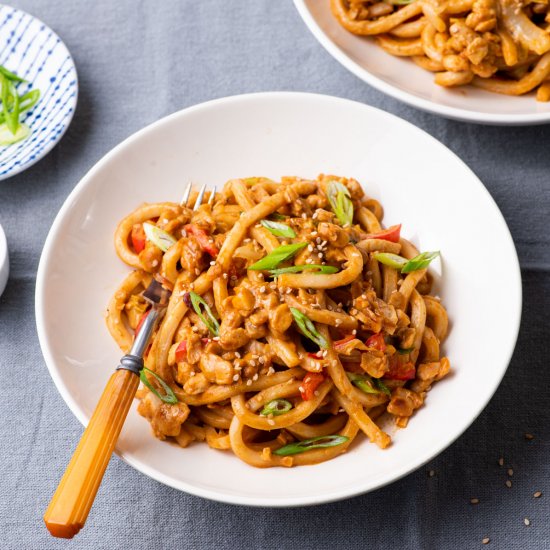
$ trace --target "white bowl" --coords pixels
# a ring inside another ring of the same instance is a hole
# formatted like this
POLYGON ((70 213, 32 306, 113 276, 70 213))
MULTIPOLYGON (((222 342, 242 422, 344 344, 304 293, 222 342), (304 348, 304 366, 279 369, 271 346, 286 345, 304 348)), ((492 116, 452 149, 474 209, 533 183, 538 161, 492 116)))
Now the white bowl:
POLYGON ((1 64, 29 81, 29 85, 22 83, 17 86, 19 93, 24 93, 32 88, 40 89, 41 97, 35 107, 22 115, 21 120, 30 127, 32 134, 27 139, 9 146, 0 146, 0 180, 4 180, 25 170, 43 158, 60 140, 70 124, 76 107, 78 92, 77 74, 73 60, 67 48, 55 32, 38 19, 23 11, 6 5, 0 5, 0 43, 2 47, 2 55, 1 64))
POLYGON ((487 92, 470 86, 453 89, 442 88, 433 82, 433 74, 417 66, 409 59, 392 56, 381 49, 372 39, 354 35, 344 29, 332 15, 329 0, 294 0, 295 5, 304 21, 316 38, 335 59, 361 79, 382 92, 417 108, 457 120, 496 125, 528 125, 541 124, 550 122, 550 103, 537 102, 533 93, 524 96, 516 97, 487 92))
POLYGON ((88 420, 104 386, 121 356, 105 325, 103 315, 108 299, 129 269, 117 258, 113 246, 113 233, 119 220, 142 202, 179 199, 186 182, 222 184, 229 178, 254 175, 315 177, 320 172, 353 176, 363 183, 368 193, 381 200, 386 210, 386 224, 403 223, 403 232, 424 250, 441 249, 443 261, 437 289, 449 311, 453 327, 444 349, 451 359, 454 374, 435 386, 407 429, 395 432, 393 445, 384 452, 364 439, 345 455, 320 465, 290 469, 256 470, 229 453, 212 450, 202 443, 186 449, 155 440, 148 424, 133 407, 116 449, 120 456, 138 470, 170 486, 211 499, 246 505, 286 506, 322 503, 369 491, 405 475, 441 452, 469 426, 492 396, 506 369, 516 341, 520 318, 521 294, 519 267, 512 239, 500 212, 481 182, 455 155, 429 135, 397 117, 362 104, 325 96, 295 93, 268 93, 233 97, 202 104, 171 115, 133 135, 104 157, 77 185, 58 214, 46 242, 39 267, 36 294, 36 319, 41 346, 50 373, 67 404, 83 424, 88 420))
POLYGON ((0 296, 2 295, 7 283, 8 278, 9 274, 9 258, 6 237, 3 229, 0 224, 0 296))

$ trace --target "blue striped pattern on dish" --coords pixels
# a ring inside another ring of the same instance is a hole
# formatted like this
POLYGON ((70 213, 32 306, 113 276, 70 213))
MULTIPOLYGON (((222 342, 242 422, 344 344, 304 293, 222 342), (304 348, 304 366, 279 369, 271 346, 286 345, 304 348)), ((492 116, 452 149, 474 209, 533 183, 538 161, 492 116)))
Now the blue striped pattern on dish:
POLYGON ((77 73, 73 61, 67 48, 56 34, 42 22, 23 11, 0 4, 0 64, 29 81, 30 84, 22 83, 17 87, 21 95, 32 88, 40 88, 41 98, 35 107, 23 115, 22 119, 32 130, 30 137, 23 141, 6 147, 0 146, 0 180, 10 177, 29 167, 49 152, 61 138, 71 121, 76 107, 78 91, 77 73))

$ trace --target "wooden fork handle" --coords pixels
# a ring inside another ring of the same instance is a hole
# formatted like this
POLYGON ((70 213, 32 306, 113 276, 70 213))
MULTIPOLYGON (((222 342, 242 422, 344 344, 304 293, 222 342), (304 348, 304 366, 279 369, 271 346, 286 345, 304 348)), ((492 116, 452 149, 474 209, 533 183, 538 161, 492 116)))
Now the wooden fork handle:
POLYGON ((139 377, 134 371, 123 368, 115 371, 109 380, 94 412, 51 501, 44 515, 44 521, 50 533, 55 537, 72 538, 84 525, 132 402, 139 384, 139 377))

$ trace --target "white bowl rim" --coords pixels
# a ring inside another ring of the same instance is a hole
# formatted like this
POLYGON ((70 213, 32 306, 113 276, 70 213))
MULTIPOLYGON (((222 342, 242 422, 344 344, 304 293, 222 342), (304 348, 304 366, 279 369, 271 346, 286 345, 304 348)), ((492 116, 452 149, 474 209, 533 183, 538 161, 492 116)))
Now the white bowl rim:
POLYGON ((194 486, 180 480, 176 481, 152 468, 136 461, 125 453, 115 452, 122 460, 142 473, 166 485, 193 495, 225 503, 258 507, 274 507, 281 508, 323 504, 350 498, 378 489, 396 481, 421 467, 448 447, 466 431, 485 408, 499 386, 512 358, 520 328, 522 301, 521 273, 516 250, 510 231, 498 206, 486 188, 465 163, 457 155, 428 133, 405 120, 383 110, 355 101, 322 94, 276 91, 234 95, 197 104, 171 114, 145 127, 126 138, 103 157, 90 169, 74 188, 65 201, 58 213, 47 236, 38 267, 35 294, 35 315, 40 346, 49 372, 59 392, 70 409, 85 427, 89 420, 69 391, 63 381, 48 343, 43 302, 46 275, 50 254, 60 230, 63 219, 82 190, 92 182, 97 172, 123 149, 139 139, 143 134, 176 118, 224 104, 244 102, 260 98, 268 99, 287 98, 308 98, 330 102, 351 104, 361 109, 375 111, 396 119, 422 133, 437 146, 445 149, 468 171, 475 177, 502 222, 505 234, 514 253, 516 285, 510 289, 510 311, 517 313, 511 317, 514 324, 514 337, 507 342, 508 347, 505 360, 491 387, 487 386, 485 399, 472 410, 468 422, 449 438, 439 444, 435 450, 406 465, 390 477, 375 484, 364 483, 351 490, 347 488, 321 497, 317 495, 293 497, 272 502, 266 497, 234 495, 194 486))
POLYGON ((443 105, 417 96, 413 94, 399 89, 374 75, 346 55, 324 32, 311 14, 304 0, 293 0, 296 8, 309 30, 330 55, 357 77, 381 92, 407 104, 426 112, 439 115, 462 122, 466 121, 481 124, 510 126, 537 125, 550 123, 550 112, 544 113, 520 114, 495 114, 469 110, 443 105))
POLYGON ((65 49, 70 59, 74 73, 75 85, 75 90, 74 103, 71 111, 66 119, 66 123, 62 131, 55 140, 50 142, 41 152, 36 158, 25 164, 17 167, 0 177, 0 181, 6 180, 28 169, 48 155, 51 151, 61 140, 67 131, 73 119, 78 104, 79 90, 79 86, 78 73, 76 69, 76 65, 73 57, 65 43, 53 29, 37 17, 22 9, 9 6, 13 9, 26 15, 32 18, 49 30, 53 35, 59 39, 60 43, 65 49))

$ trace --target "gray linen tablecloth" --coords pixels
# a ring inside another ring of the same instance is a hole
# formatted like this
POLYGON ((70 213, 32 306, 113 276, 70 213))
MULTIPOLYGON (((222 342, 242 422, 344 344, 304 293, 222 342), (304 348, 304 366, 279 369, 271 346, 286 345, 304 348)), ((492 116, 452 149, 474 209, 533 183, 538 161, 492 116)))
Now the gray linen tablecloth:
POLYGON ((234 507, 186 495, 143 476, 117 458, 112 460, 85 529, 68 546, 87 549, 144 548, 381 549, 479 549, 485 536, 491 538, 489 549, 550 549, 549 509, 550 489, 550 452, 548 334, 550 319, 550 153, 550 126, 523 128, 485 127, 454 122, 415 110, 377 92, 345 70, 325 52, 302 23, 290 0, 232 0, 96 1, 26 0, 13 3, 47 22, 61 36, 74 56, 80 79, 79 107, 68 133, 48 157, 18 177, 0 183, 0 219, 7 232, 12 263, 10 280, 0 303, 0 549, 62 548, 68 543, 50 538, 40 518, 83 429, 57 392, 45 366, 37 340, 33 310, 36 269, 46 234, 60 206, 79 179, 110 149, 138 129, 174 111, 213 98, 253 91, 290 90, 317 92, 354 99, 390 111, 418 125, 454 150, 481 178, 504 213, 516 243, 522 267, 524 298, 524 317, 518 345, 505 379, 489 406, 463 437, 426 467, 381 490, 346 501, 318 507, 282 510, 234 507), (506 487, 507 467, 513 467, 512 488, 506 487), (499 467, 498 457, 504 457, 506 467, 499 467), (481 499, 478 505, 469 504, 472 497, 481 499), (536 436, 526 441, 525 432, 536 436))

